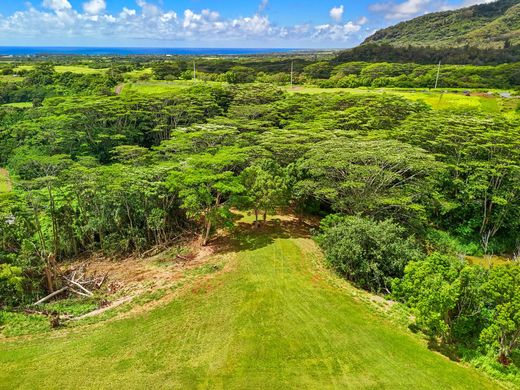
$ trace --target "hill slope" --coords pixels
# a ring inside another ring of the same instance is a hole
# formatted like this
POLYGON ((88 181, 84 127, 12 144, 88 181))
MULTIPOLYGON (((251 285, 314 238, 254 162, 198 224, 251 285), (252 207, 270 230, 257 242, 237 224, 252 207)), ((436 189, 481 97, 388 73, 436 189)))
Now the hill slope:
POLYGON ((0 342, 0 388, 48 389, 53 388, 250 388, 346 388, 489 389, 498 387, 475 371, 464 367, 428 350, 416 336, 397 328, 354 297, 346 288, 344 283, 319 266, 319 254, 312 241, 306 238, 289 238, 284 231, 274 236, 255 232, 243 236, 224 256, 227 270, 195 288, 191 287, 171 302, 151 311, 103 324, 56 335, 16 341, 0 342))
POLYGON ((520 45, 520 0, 500 0, 492 3, 477 5, 471 7, 455 10, 428 14, 378 31, 366 39, 364 43, 377 43, 390 44, 395 46, 446 47, 460 47, 469 45, 473 47, 502 49, 511 45, 520 45))

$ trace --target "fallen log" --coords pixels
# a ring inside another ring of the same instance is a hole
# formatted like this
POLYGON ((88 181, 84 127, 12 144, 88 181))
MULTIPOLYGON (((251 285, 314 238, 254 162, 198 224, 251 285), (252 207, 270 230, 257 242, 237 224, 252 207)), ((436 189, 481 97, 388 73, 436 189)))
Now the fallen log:
POLYGON ((69 278, 64 277, 64 278, 67 282, 72 284, 85 292, 89 296, 93 296, 94 294, 90 291, 84 287, 80 284, 73 280, 67 279, 69 278))
POLYGON ((70 288, 70 291, 76 294, 77 295, 84 297, 90 298, 91 296, 87 294, 81 292, 74 289, 70 288))
POLYGON ((65 291, 70 287, 66 286, 46 296, 33 304, 35 306, 43 303, 60 294, 65 291))

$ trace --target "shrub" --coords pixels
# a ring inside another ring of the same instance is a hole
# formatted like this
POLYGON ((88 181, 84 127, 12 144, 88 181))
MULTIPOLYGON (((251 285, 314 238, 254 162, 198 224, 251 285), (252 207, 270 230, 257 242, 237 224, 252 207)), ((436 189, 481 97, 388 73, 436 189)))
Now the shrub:
POLYGON ((23 292, 22 284, 24 280, 22 274, 22 270, 20 267, 12 266, 8 264, 0 264, 0 306, 7 305, 12 305, 18 302, 23 292))
POLYGON ((421 330, 432 338, 440 338, 443 343, 450 343, 457 340, 464 340, 469 343, 477 338, 482 328, 482 314, 483 309, 481 287, 486 277, 486 271, 481 267, 472 267, 465 262, 449 255, 435 253, 423 260, 410 262, 405 269, 405 274, 402 280, 395 280, 393 284, 393 297, 408 304, 415 316, 416 323, 421 330))
POLYGON ((322 221, 319 233, 316 237, 317 241, 324 250, 327 258, 333 268, 348 279, 363 288, 376 292, 390 292, 392 278, 402 277, 405 265, 411 260, 419 258, 421 254, 413 237, 405 237, 405 229, 391 220, 377 221, 371 219, 355 216, 346 216, 331 215, 322 221))

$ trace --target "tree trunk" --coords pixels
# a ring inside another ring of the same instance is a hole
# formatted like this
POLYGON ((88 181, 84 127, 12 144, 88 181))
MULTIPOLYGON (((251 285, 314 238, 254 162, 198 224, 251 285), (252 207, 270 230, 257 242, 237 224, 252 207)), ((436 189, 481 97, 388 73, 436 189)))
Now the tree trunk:
POLYGON ((256 229, 257 228, 259 227, 259 211, 256 207, 254 210, 255 216, 255 221, 254 225, 256 229))
POLYGON ((52 191, 52 190, 50 183, 47 187, 49 196, 50 206, 52 225, 53 240, 54 252, 55 256, 59 256, 59 241, 60 243, 59 237, 58 226, 55 209, 55 203, 52 191))
POLYGON ((267 211, 264 211, 263 214, 263 222, 265 226, 267 219, 267 211))
POLYGON ((205 246, 207 245, 209 239, 211 228, 211 222, 210 220, 207 222, 205 234, 204 236, 203 243, 202 245, 205 246))

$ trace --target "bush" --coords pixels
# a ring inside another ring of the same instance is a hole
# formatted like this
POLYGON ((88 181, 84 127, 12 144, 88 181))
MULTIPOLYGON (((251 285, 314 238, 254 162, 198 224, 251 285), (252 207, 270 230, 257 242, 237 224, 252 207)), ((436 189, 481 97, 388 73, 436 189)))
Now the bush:
POLYGON ((405 265, 411 260, 422 256, 413 237, 405 237, 405 229, 391 220, 380 221, 354 216, 345 216, 331 215, 323 220, 320 227, 320 231, 316 238, 319 244, 325 252, 327 258, 333 268, 348 279, 363 288, 376 292, 390 292, 392 279, 402 277, 405 265))
POLYGON ((481 267, 472 267, 465 262, 449 255, 435 253, 423 260, 410 262, 405 269, 405 276, 400 280, 395 280, 393 284, 393 297, 408 304, 415 316, 416 323, 421 330, 432 338, 440 338, 445 345, 460 340, 470 344, 477 339, 483 325, 482 320, 483 302, 481 290, 481 286, 486 277, 486 271, 481 267))
POLYGON ((20 267, 12 266, 8 264, 0 264, 0 306, 9 305, 13 305, 17 303, 21 298, 22 293, 23 295, 23 290, 22 286, 24 281, 22 274, 22 270, 20 267))

